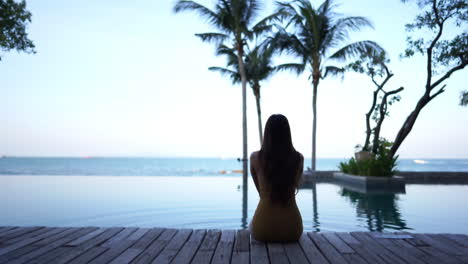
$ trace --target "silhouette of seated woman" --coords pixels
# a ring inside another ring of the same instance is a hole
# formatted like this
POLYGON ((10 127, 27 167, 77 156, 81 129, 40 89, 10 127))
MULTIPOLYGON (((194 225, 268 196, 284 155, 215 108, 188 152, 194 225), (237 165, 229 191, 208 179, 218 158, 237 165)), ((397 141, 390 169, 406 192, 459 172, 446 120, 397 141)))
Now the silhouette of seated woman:
POLYGON ((260 197, 260 200, 250 226, 252 236, 257 240, 268 242, 290 242, 297 241, 300 237, 303 231, 302 219, 295 200, 296 191, 303 172, 303 158, 302 154, 296 151, 292 144, 290 128, 287 118, 282 115, 271 115, 267 122, 265 129, 263 142, 260 150, 251 154, 250 161, 250 166, 251 174, 260 197))

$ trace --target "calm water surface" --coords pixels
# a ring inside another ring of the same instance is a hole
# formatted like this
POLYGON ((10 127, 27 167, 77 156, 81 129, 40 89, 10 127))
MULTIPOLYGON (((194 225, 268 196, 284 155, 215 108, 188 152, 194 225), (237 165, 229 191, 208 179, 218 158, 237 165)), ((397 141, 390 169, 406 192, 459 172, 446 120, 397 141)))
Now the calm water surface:
MULTIPOLYGON (((0 175, 86 175, 101 176, 105 175, 110 176, 225 176, 227 175, 236 176, 240 175, 235 170, 242 170, 242 164, 235 159, 207 158, 17 158, 9 157, 7 158, 0 158, 0 175)), ((400 159, 398 162, 398 169, 404 171, 468 171, 468 159, 400 159)), ((327 158, 319 158, 317 161, 317 170, 337 170, 337 166, 345 159, 327 158)), ((310 166, 310 159, 305 159, 305 166, 310 166)))
MULTIPOLYGON (((9 225, 84 226, 125 226, 191 228, 219 228, 224 229, 245 228, 253 215, 259 199, 253 183, 249 181, 248 201, 246 205, 242 203, 241 177, 207 177, 193 176, 189 177, 99 176, 5 176, 0 176, 0 226, 9 225)), ((334 184, 317 184, 315 189, 301 189, 297 195, 296 199, 304 221, 304 229, 310 231, 392 231, 468 233, 468 185, 406 185, 406 194, 366 195, 348 190, 334 184)))

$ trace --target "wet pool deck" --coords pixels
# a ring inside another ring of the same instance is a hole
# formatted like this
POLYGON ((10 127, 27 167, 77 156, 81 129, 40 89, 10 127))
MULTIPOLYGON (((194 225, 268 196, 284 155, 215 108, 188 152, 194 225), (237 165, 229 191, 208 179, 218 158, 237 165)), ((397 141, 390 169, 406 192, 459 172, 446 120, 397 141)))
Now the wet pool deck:
POLYGON ((100 228, 92 227, 74 228, 62 227, 58 228, 44 227, 0 227, 0 263, 254 263, 416 263, 468 263, 468 236, 459 234, 426 234, 357 232, 345 233, 338 232, 304 233, 298 243, 263 243, 253 240, 248 230, 202 230, 151 228, 100 228))

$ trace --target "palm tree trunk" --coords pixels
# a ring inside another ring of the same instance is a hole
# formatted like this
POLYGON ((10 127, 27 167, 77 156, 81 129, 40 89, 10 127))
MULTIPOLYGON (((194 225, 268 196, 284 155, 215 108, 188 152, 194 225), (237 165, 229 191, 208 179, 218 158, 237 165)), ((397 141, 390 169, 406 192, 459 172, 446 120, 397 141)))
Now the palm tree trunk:
POLYGON ((259 84, 255 84, 254 90, 254 94, 255 96, 257 109, 258 121, 259 137, 260 143, 260 147, 262 146, 263 138, 263 134, 262 123, 261 114, 260 95, 260 88, 259 84))
POLYGON ((316 140, 317 120, 317 91, 318 83, 319 81, 314 78, 313 83, 313 100, 312 104, 313 118, 312 139, 312 160, 311 169, 314 173, 316 170, 316 140))
POLYGON ((262 126, 261 113, 260 98, 258 97, 256 97, 257 112, 258 118, 259 137, 260 141, 260 146, 262 145, 263 139, 263 131, 262 126))
POLYGON ((248 174, 248 169, 247 146, 247 117, 246 94, 246 89, 247 81, 244 63, 243 60, 243 52, 242 41, 239 41, 237 51, 238 49, 238 54, 237 59, 238 57, 239 72, 241 77, 242 87, 242 120, 243 142, 243 156, 242 161, 243 167, 243 200, 247 201, 247 188, 248 180, 247 182, 248 174))

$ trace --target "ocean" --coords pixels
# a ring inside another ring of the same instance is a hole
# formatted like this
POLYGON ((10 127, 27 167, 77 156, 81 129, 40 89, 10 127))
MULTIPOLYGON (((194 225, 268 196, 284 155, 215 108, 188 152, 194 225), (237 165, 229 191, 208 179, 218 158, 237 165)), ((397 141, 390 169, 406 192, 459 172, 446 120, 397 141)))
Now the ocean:
MULTIPOLYGON (((0 175, 57 175, 66 176, 70 175, 81 176, 241 176, 242 164, 235 159, 209 158, 106 158, 102 157, 96 158, 45 158, 5 157, 0 159, 0 175)), ((468 171, 468 159, 399 159, 397 169, 403 171, 468 171)), ((317 160, 317 170, 336 170, 339 163, 345 159, 327 158, 322 158, 317 160)), ((310 164, 310 159, 305 159, 305 170, 310 164)))

